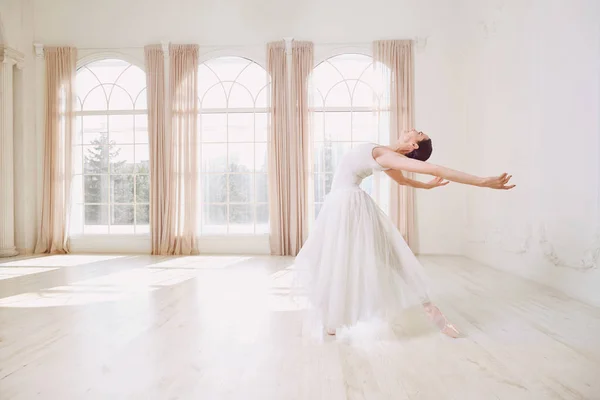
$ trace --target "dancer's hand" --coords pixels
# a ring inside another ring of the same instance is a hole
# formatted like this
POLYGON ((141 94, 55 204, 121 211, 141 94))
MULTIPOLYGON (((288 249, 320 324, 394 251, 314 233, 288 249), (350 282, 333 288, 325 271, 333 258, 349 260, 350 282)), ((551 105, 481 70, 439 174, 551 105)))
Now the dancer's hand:
POLYGON ((513 176, 506 173, 502 174, 502 175, 495 177, 484 178, 481 185, 483 187, 502 190, 509 190, 515 187, 517 185, 508 185, 508 183, 513 176))
POLYGON ((432 189, 438 187, 444 186, 448 184, 450 182, 439 177, 437 177, 433 179, 425 184, 427 186, 424 188, 428 189, 432 189))

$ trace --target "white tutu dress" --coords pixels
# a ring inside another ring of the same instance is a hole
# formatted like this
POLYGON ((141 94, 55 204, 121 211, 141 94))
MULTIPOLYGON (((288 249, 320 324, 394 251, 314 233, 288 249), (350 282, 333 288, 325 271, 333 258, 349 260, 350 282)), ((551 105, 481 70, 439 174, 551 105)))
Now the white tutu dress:
POLYGON ((367 193, 359 187, 363 179, 373 174, 374 170, 384 170, 371 156, 376 144, 365 144, 354 148, 343 157, 335 174, 331 190, 326 199, 311 233, 296 259, 295 266, 303 279, 304 288, 311 308, 317 312, 320 325, 330 330, 352 326, 361 321, 386 318, 407 307, 428 302, 427 285, 422 267, 391 220, 367 193))

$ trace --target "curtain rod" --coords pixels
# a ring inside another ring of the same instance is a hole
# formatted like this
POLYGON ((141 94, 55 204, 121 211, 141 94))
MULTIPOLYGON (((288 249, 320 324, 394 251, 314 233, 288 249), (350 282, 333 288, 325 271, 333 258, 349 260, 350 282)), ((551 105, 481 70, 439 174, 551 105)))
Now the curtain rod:
MULTIPOLYGON (((77 47, 78 50, 87 51, 91 50, 104 51, 133 50, 142 50, 146 46, 120 46, 118 47, 77 47)), ((200 48, 226 48, 255 47, 266 46, 267 42, 262 43, 244 44, 199 44, 200 48)), ((347 47, 360 46, 370 46, 373 42, 314 42, 314 46, 338 46, 342 47, 349 46, 347 47)), ((424 47, 427 41, 427 37, 414 37, 407 40, 413 40, 418 47, 424 47)), ((171 41, 161 41, 157 43, 148 43, 151 44, 159 44, 168 45, 171 41)), ((40 43, 34 43, 34 47, 43 49, 44 45, 40 43)))

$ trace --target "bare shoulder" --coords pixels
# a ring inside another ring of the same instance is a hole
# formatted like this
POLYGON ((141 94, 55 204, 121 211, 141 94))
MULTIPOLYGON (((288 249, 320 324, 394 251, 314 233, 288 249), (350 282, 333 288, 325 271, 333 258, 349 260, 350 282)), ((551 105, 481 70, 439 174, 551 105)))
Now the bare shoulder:
POLYGON ((388 147, 376 144, 375 145, 372 150, 372 155, 374 159, 376 159, 386 154, 392 153, 396 154, 396 153, 388 147))

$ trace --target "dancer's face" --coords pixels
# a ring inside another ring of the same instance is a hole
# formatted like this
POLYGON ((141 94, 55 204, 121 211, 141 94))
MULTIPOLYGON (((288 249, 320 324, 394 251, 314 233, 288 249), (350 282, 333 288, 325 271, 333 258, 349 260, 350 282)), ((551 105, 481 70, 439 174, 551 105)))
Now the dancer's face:
POLYGON ((428 135, 420 131, 414 129, 409 131, 405 131, 400 139, 401 145, 399 148, 408 152, 418 148, 421 141, 425 140, 430 139, 428 135))

